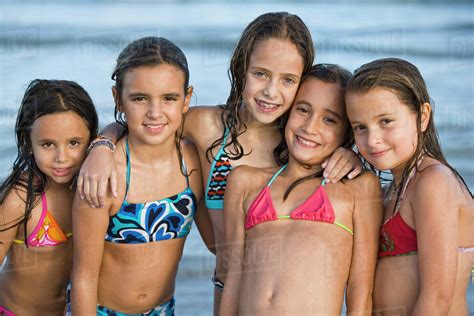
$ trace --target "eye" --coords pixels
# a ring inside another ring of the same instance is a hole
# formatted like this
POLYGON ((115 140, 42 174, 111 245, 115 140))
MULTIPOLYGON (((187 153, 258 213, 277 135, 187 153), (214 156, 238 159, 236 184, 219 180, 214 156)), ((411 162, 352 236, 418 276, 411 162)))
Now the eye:
POLYGON ((255 77, 260 78, 265 78, 267 77, 266 73, 265 73, 262 71, 254 71, 253 73, 255 77))
POLYGON ((165 96, 164 99, 164 101, 169 102, 177 101, 178 99, 177 97, 171 96, 165 96))
POLYGON ((330 117, 324 117, 323 120, 328 123, 332 124, 336 124, 337 122, 334 118, 330 117))
POLYGON ((287 77, 283 79, 285 84, 290 85, 296 84, 296 80, 292 79, 294 78, 287 77))
POLYGON ((297 106, 296 109, 296 111, 302 114, 309 114, 310 112, 308 108, 303 106, 297 106))
POLYGON ((78 141, 75 140, 71 141, 70 140, 70 145, 73 147, 77 147, 81 145, 82 144, 78 141))
POLYGON ((354 125, 352 128, 354 132, 359 132, 359 133, 364 131, 365 130, 365 126, 361 125, 354 125))
POLYGON ((148 99, 144 96, 135 96, 137 97, 133 97, 132 100, 132 101, 137 102, 144 102, 148 99))
POLYGON ((388 118, 386 119, 382 119, 381 122, 382 125, 387 125, 391 123, 392 122, 394 121, 392 119, 388 119, 388 118))
POLYGON ((47 143, 43 143, 41 146, 45 148, 53 148, 54 146, 55 145, 51 142, 45 142, 47 143))

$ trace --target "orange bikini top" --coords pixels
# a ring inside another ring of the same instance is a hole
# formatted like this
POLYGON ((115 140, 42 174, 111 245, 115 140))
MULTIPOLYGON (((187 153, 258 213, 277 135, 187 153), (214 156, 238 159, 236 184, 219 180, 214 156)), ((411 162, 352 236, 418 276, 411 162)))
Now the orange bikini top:
MULTIPOLYGON (((43 191, 42 196, 42 213, 38 223, 32 233, 28 236, 27 241, 28 246, 38 247, 49 246, 54 246, 63 243, 67 241, 68 237, 72 236, 72 233, 65 234, 51 213, 47 209, 47 205, 45 193, 43 191)), ((12 241, 23 245, 26 241, 16 239, 12 241)))

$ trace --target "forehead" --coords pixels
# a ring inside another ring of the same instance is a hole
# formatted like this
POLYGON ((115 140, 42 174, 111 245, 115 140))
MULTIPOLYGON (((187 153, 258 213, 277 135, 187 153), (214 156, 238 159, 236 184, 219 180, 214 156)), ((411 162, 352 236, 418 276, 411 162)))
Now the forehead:
POLYGON ((150 89, 157 90, 162 90, 177 89, 182 90, 185 80, 183 71, 174 65, 164 63, 156 66, 143 66, 130 69, 125 73, 123 83, 124 89, 139 90, 143 89, 146 90, 150 89))
POLYGON ((249 67, 260 67, 269 69, 276 73, 289 73, 301 76, 304 67, 303 62, 303 58, 300 54, 295 44, 286 39, 281 39, 271 38, 270 39, 258 40, 254 45, 250 58, 249 67))
POLYGON ((347 109, 349 117, 368 117, 375 116, 383 114, 401 113, 399 112, 409 111, 408 106, 401 102, 397 95, 389 89, 376 87, 366 92, 348 92, 346 96, 347 109))
POLYGON ((31 130, 31 138, 34 139, 58 139, 57 140, 75 137, 89 137, 90 132, 84 120, 77 114, 71 111, 57 113, 44 115, 34 121, 31 130))
POLYGON ((343 92, 339 83, 328 83, 323 81, 316 78, 307 78, 301 85, 298 91, 297 95, 295 99, 295 105, 299 102, 304 101, 310 103, 313 108, 319 107, 323 107, 339 113, 344 113, 344 96, 343 92))

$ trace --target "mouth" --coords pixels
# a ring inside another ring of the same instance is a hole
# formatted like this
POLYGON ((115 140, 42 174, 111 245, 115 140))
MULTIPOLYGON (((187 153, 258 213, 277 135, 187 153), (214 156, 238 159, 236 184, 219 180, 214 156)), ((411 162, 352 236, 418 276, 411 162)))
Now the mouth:
POLYGON ((389 149, 385 150, 384 150, 370 153, 371 156, 375 158, 378 158, 384 156, 387 152, 388 154, 389 149))
POLYGON ((322 145, 318 143, 304 138, 300 136, 296 135, 295 136, 297 143, 303 147, 308 148, 315 148, 319 146, 321 146, 322 145))
POLYGON ((148 132, 153 133, 157 133, 161 132, 164 128, 166 124, 160 124, 157 123, 153 124, 143 124, 143 125, 148 132))
POLYGON ((71 173, 72 169, 71 167, 67 168, 52 168, 52 172, 54 176, 59 177, 63 177, 67 176, 71 173))
POLYGON ((257 105, 258 110, 261 112, 267 113, 271 113, 277 110, 280 106, 279 104, 271 103, 263 101, 264 100, 255 99, 255 101, 257 105))

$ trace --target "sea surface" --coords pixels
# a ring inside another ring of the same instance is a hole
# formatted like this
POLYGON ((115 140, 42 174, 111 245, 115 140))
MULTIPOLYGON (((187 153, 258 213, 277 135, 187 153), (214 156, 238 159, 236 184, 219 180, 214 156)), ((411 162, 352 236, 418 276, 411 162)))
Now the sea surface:
MULTIPOLYGON (((474 125, 474 7, 472 2, 432 1, 336 1, 330 4, 323 1, 194 1, 190 0, 174 1, 77 1, 37 1, 0 0, 0 177, 5 176, 11 166, 16 150, 13 129, 17 110, 25 88, 31 79, 40 78, 75 80, 87 89, 97 106, 102 126, 113 120, 110 74, 119 51, 129 42, 143 36, 163 36, 177 43, 187 55, 190 66, 191 83, 196 89, 192 104, 211 105, 225 102, 229 91, 227 72, 230 56, 237 39, 247 24, 260 14, 271 11, 286 11, 297 14, 304 20, 312 33, 316 48, 316 62, 338 63, 351 70, 376 58, 389 57, 401 57, 415 63, 423 74, 435 105, 435 118, 444 151, 448 159, 466 180, 471 190, 474 190, 474 125)), ((177 315, 211 315, 213 289, 210 282, 214 259, 207 251, 194 228, 187 242, 177 281, 177 315)), ((468 296, 472 312, 474 312, 474 292, 472 286, 468 296)))

